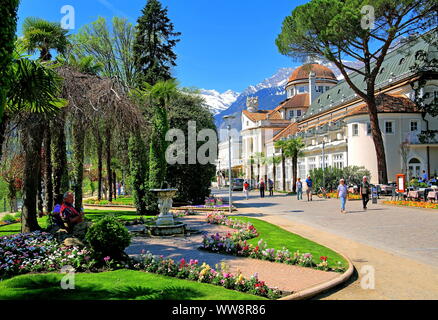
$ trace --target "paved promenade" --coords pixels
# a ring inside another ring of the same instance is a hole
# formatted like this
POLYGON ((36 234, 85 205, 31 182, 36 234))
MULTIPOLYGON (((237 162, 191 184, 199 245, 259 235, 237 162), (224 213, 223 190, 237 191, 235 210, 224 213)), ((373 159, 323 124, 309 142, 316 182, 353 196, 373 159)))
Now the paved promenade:
MULTIPOLYGON (((326 200, 313 197, 313 202, 297 201, 295 197, 277 194, 273 197, 259 198, 254 190, 251 198, 247 202, 240 192, 234 193, 235 204, 242 215, 260 218, 346 254, 350 257, 359 273, 344 290, 336 291, 326 296, 330 299, 438 299, 438 212, 429 210, 393 207, 380 204, 374 205, 370 204, 368 211, 364 212, 360 201, 348 201, 346 215, 340 214, 339 201, 335 199, 326 200), (376 290, 363 290, 360 285, 361 277, 360 272, 364 266, 373 266, 376 271, 376 290)), ((224 192, 216 191, 215 193, 227 196, 224 192)))

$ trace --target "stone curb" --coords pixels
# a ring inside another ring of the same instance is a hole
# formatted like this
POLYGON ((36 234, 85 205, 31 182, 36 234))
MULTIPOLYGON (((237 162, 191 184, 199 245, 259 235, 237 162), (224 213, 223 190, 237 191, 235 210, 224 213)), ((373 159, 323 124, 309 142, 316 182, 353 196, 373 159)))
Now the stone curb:
POLYGON ((354 271, 354 265, 348 257, 341 253, 325 245, 323 246, 337 253, 343 257, 347 261, 349 265, 347 270, 338 277, 321 284, 316 285, 309 288, 304 289, 285 297, 278 299, 279 300, 287 301, 296 300, 301 300, 308 299, 328 290, 333 288, 347 281, 352 275, 354 271))

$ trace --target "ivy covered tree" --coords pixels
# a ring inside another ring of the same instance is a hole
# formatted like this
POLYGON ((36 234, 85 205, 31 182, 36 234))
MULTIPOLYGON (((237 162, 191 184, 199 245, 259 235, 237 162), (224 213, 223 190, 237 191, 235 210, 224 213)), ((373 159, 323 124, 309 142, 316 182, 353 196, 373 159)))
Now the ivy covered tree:
MULTIPOLYGON (((0 80, 0 126, 2 126, 2 119, 3 111, 5 108, 7 98, 7 94, 9 86, 9 70, 12 59, 12 54, 14 49, 14 45, 17 22, 17 13, 19 2, 19 0, 8 0, 6 1, 2 1, 0 8, 0 80)), ((0 141, 1 144, 4 141, 0 141)))
POLYGON ((146 145, 139 131, 136 131, 131 133, 129 140, 128 148, 130 167, 131 186, 133 191, 134 202, 138 213, 142 215, 147 213, 148 209, 148 192, 149 188, 148 183, 148 154, 146 145))
POLYGON ((149 87, 148 92, 153 108, 152 120, 151 121, 152 125, 150 139, 149 162, 149 185, 150 189, 161 188, 166 177, 167 165, 165 155, 168 144, 165 139, 166 134, 169 129, 169 124, 167 116, 167 109, 170 99, 177 94, 177 86, 176 82, 172 80, 161 82, 159 82, 153 86, 149 87))
POLYGON ((142 16, 138 18, 136 29, 136 35, 134 45, 134 59, 138 77, 137 81, 141 86, 145 82, 154 85, 158 82, 172 79, 171 72, 171 68, 177 65, 175 62, 177 57, 173 50, 178 41, 177 37, 182 34, 174 31, 174 26, 168 17, 168 13, 167 8, 163 8, 161 3, 157 0, 149 0, 142 11, 142 16))

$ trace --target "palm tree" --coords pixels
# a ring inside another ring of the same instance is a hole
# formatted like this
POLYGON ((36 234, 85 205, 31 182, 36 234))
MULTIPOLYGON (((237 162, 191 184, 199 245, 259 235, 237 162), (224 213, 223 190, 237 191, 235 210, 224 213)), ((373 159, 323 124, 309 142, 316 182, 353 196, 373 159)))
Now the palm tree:
POLYGON ((277 165, 281 163, 282 161, 282 157, 278 156, 274 156, 270 158, 269 159, 269 164, 272 164, 273 166, 273 172, 274 188, 275 190, 276 177, 276 173, 277 175, 276 169, 277 165))
MULTIPOLYGON (((50 61, 52 57, 50 51, 55 50, 59 53, 64 53, 69 43, 67 35, 68 31, 63 29, 59 23, 50 22, 40 18, 29 17, 24 20, 23 27, 24 43, 28 52, 33 53, 38 50, 40 54, 39 60, 44 61, 50 61)), ((45 176, 44 178, 46 194, 46 208, 49 213, 52 210, 54 197, 53 196, 53 180, 52 175, 53 171, 51 151, 52 139, 51 127, 53 127, 53 121, 45 121, 39 125, 44 129, 44 139, 45 161, 44 166, 45 176)), ((55 158, 59 156, 61 152, 65 152, 65 150, 55 150, 55 158)), ((59 185, 60 181, 56 181, 54 185, 59 185)), ((42 202, 40 206, 42 207, 42 202)))
POLYGON ((23 23, 23 33, 27 50, 31 53, 34 53, 37 49, 40 53, 40 60, 45 61, 50 61, 52 57, 50 50, 54 49, 59 53, 64 53, 68 45, 68 35, 67 37, 68 30, 64 30, 59 23, 50 22, 40 18, 32 17, 27 17, 23 23))
MULTIPOLYGON (((40 170, 40 152, 43 137, 39 125, 44 119, 44 114, 50 114, 65 106, 66 101, 57 97, 60 93, 61 79, 53 69, 46 64, 30 60, 24 57, 22 48, 18 42, 14 57, 14 62, 12 66, 13 79, 12 84, 7 96, 7 102, 5 116, 8 121, 18 114, 25 120, 21 122, 21 140, 25 154, 23 197, 24 199, 22 217, 22 232, 31 232, 39 229, 37 220, 36 203, 36 199, 39 179, 38 178, 40 170)), ((4 136, 3 131, 0 138, 3 142, 4 136)))
POLYGON ((304 149, 305 145, 301 138, 293 138, 295 139, 280 140, 275 143, 275 147, 282 150, 283 164, 283 188, 285 191, 285 177, 284 158, 292 158, 292 176, 293 178, 292 189, 295 193, 296 187, 295 183, 297 179, 297 165, 298 159, 302 154, 302 150, 304 149))
POLYGON ((263 163, 265 156, 263 152, 256 152, 254 155, 254 160, 256 164, 257 162, 257 184, 260 180, 260 167, 263 163))

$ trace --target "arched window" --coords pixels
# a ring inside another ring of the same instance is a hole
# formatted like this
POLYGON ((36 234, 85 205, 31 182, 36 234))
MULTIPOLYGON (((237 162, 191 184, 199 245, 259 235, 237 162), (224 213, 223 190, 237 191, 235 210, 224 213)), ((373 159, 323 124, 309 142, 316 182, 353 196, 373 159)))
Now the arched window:
POLYGON ((421 161, 420 160, 416 158, 412 158, 409 162, 409 164, 421 164, 421 161))

